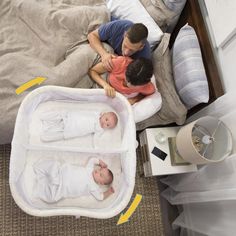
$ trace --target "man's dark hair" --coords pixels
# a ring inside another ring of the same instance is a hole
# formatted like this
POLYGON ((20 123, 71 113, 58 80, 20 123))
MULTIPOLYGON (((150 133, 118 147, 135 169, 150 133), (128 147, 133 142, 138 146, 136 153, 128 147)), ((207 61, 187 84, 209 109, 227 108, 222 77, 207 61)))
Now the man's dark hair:
POLYGON ((144 24, 140 23, 136 23, 132 25, 127 31, 127 37, 129 38, 130 42, 134 44, 137 43, 141 42, 144 43, 148 36, 148 30, 146 26, 144 24))
POLYGON ((126 71, 126 81, 132 83, 130 84, 135 86, 139 85, 142 85, 147 83, 151 81, 150 80, 153 74, 153 67, 152 62, 151 60, 146 58, 141 57, 137 59, 136 59, 129 64, 126 71))

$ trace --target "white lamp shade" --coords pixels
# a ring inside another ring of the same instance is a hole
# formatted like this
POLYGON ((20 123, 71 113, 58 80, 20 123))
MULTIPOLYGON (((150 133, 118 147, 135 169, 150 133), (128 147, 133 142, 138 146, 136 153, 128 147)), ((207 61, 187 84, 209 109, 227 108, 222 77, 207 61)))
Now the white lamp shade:
POLYGON ((180 154, 182 158, 191 163, 198 164, 202 164, 213 163, 221 161, 225 159, 231 153, 232 149, 232 138, 231 133, 224 123, 218 119, 210 116, 205 116, 181 128, 178 133, 176 139, 176 145, 178 153, 180 154), (200 147, 198 150, 194 141, 193 142, 195 136, 199 142, 200 147))

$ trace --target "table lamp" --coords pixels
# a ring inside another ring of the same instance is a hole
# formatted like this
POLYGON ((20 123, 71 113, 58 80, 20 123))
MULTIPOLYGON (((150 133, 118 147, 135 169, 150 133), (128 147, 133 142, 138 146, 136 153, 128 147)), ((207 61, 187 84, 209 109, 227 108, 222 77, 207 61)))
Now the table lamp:
POLYGON ((182 158, 188 162, 195 164, 203 164, 219 162, 225 159, 231 153, 233 144, 232 143, 232 136, 230 131, 223 122, 216 118, 210 116, 206 116, 201 118, 182 127, 178 132, 176 138, 176 148, 178 153, 182 158))

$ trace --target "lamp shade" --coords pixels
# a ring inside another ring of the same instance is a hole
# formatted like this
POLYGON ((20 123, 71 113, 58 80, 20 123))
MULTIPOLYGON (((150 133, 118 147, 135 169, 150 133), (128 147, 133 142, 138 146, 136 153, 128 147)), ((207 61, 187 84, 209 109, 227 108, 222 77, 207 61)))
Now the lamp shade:
POLYGON ((198 164, 202 164, 213 163, 221 161, 225 159, 231 153, 232 149, 232 137, 231 133, 224 123, 218 119, 210 116, 206 116, 188 124, 180 129, 176 137, 176 145, 178 153, 180 154, 182 158, 191 163, 198 164))

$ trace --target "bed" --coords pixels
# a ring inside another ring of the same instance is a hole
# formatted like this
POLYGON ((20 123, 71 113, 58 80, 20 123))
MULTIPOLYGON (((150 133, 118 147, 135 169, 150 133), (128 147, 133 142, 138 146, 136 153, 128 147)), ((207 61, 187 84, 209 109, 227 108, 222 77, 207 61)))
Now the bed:
MULTIPOLYGON (((109 20, 111 15, 104 0, 62 0, 58 1, 40 0, 5 0, 0 3, 0 14, 1 18, 0 25, 1 32, 0 37, 0 59, 1 63, 0 74, 1 87, 0 92, 0 128, 1 132, 0 143, 2 144, 11 142, 17 113, 22 100, 29 92, 38 87, 48 85, 82 88, 93 88, 94 84, 87 75, 88 68, 98 61, 99 57, 90 47, 87 40, 87 33, 109 20), (33 86, 17 96, 14 89, 38 76, 47 78, 42 84, 33 86)), ((147 127, 160 126, 172 124, 183 125, 187 116, 212 102, 224 93, 205 26, 201 14, 198 2, 194 0, 185 1, 181 0, 176 1, 180 6, 177 10, 173 6, 173 1, 163 0, 140 0, 141 4, 164 33, 162 39, 153 49, 153 55, 154 73, 158 89, 162 97, 162 106, 160 110, 149 118, 136 124, 136 129, 141 130, 147 127), (200 46, 209 89, 209 99, 205 102, 188 109, 178 94, 173 77, 173 70, 172 59, 174 44, 180 28, 188 22, 195 29, 200 46)), ((147 102, 145 106, 149 106, 147 102)))
MULTIPOLYGON (((178 0, 174 1, 164 0, 141 0, 143 5, 155 21, 161 28, 163 32, 167 32, 171 34, 169 45, 170 55, 160 59, 167 60, 166 64, 169 64, 170 57, 173 57, 173 49, 174 43, 182 27, 187 23, 192 26, 196 33, 199 44, 207 81, 209 88, 209 97, 208 101, 197 105, 186 111, 186 118, 190 116, 214 101, 225 93, 222 84, 217 64, 214 58, 213 48, 207 30, 198 1, 192 0, 178 0)), ((149 125, 144 122, 136 126, 141 129, 148 127, 151 124, 156 127, 170 124, 174 125, 182 123, 182 120, 175 119, 182 116, 177 111, 173 105, 167 108, 175 113, 172 118, 169 112, 162 112, 162 110, 148 120, 149 125), (159 120, 157 125, 154 120, 159 120), (163 114, 168 114, 163 118, 163 114)), ((164 77, 162 73, 163 78, 169 78, 170 85, 167 86, 171 88, 174 79, 172 76, 171 80, 168 75, 164 77)), ((163 68, 173 74, 173 58, 172 59, 172 68, 163 68)), ((167 94, 168 107, 170 100, 167 94)), ((161 64, 157 68, 163 70, 161 64)), ((157 87, 162 81, 158 80, 157 87)), ((167 106, 164 104, 162 108, 163 109, 167 106)))

